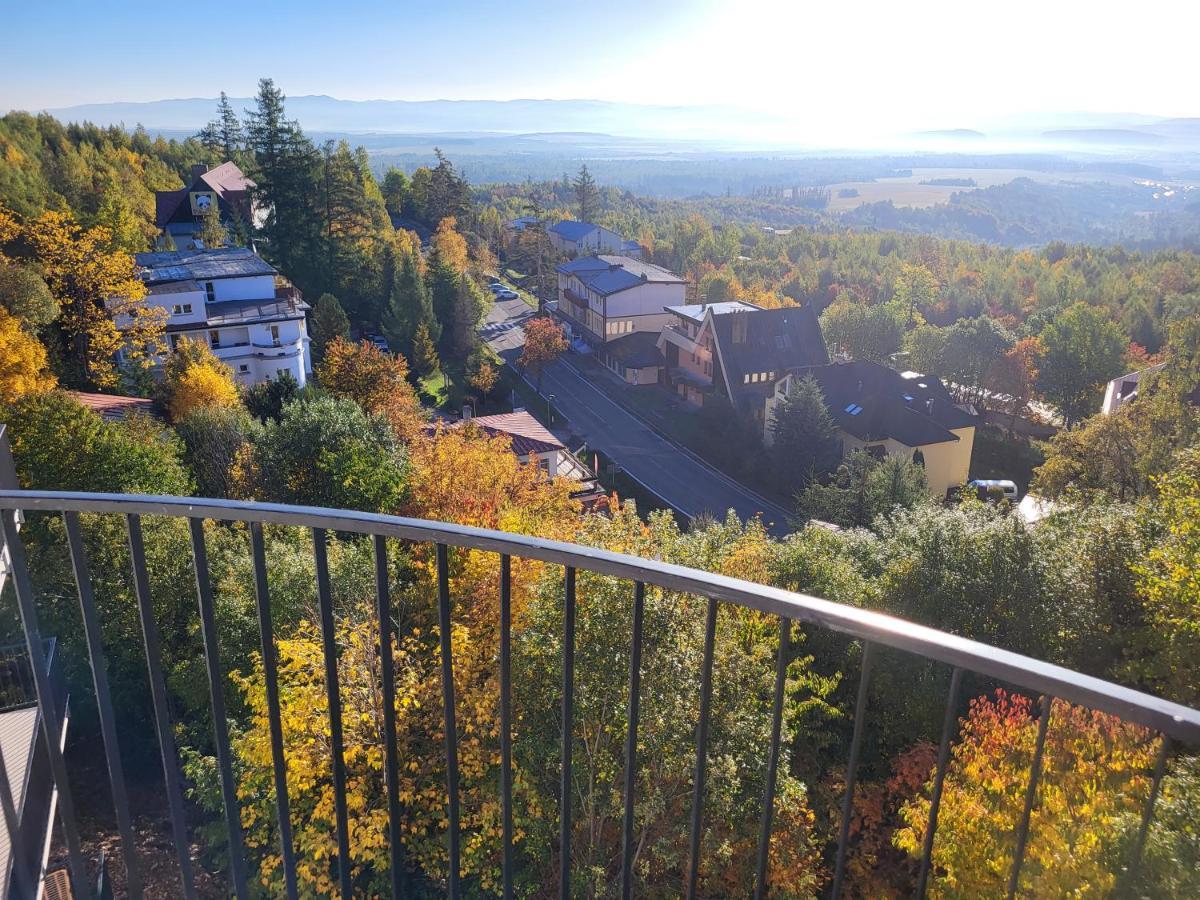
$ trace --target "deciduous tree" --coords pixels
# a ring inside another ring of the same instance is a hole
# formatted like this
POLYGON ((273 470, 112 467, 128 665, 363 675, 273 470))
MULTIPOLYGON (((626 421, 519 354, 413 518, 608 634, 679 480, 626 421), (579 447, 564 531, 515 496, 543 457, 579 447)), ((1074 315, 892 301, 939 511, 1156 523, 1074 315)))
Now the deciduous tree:
POLYGON ((28 394, 51 390, 56 384, 56 379, 48 368, 45 348, 38 339, 25 330, 17 318, 0 309, 0 403, 8 404, 28 394))
POLYGON ((1104 383, 1122 373, 1124 352, 1128 342, 1117 324, 1101 309, 1080 302, 1074 304, 1052 319, 1039 335, 1044 351, 1038 379, 1040 391, 1048 401, 1059 409, 1069 426, 1099 408, 1104 383))
MULTIPOLYGON (((1108 895, 1115 886, 1117 874, 1112 852, 1119 835, 1116 825, 1144 807, 1156 748, 1149 732, 1111 716, 1054 700, 1046 740, 1037 800, 1034 804, 1018 894, 1033 896, 1108 895)), ((932 861, 930 895, 937 897, 999 896, 1005 893, 1017 839, 1013 823, 1020 819, 1038 727, 1034 705, 1028 698, 999 691, 993 696, 974 699, 953 750, 942 795, 932 861)), ((901 811, 908 826, 896 835, 897 845, 915 855, 921 852, 930 803, 923 793, 901 811)))
POLYGON ((163 375, 163 390, 172 420, 180 421, 195 409, 207 406, 237 406, 240 402, 239 394, 232 370, 217 358, 205 343, 184 337, 180 340, 164 366, 163 375))
POLYGON ((367 340, 355 343, 337 336, 328 346, 316 374, 322 386, 333 396, 351 399, 367 413, 380 416, 388 422, 397 438, 406 443, 420 435, 428 419, 408 379, 408 364, 402 355, 385 353, 367 340))
POLYGON ((546 367, 558 358, 569 347, 561 326, 547 315, 528 320, 525 325, 525 342, 518 362, 522 369, 533 374, 536 380, 537 391, 541 391, 543 374, 546 367))

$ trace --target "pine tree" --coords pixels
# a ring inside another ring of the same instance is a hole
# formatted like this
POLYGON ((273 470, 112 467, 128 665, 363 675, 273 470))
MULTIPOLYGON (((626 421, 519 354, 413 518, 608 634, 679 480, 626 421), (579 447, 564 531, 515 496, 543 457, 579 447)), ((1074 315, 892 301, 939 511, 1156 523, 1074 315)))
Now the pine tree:
POLYGON ((591 222, 596 213, 599 193, 595 180, 589 171, 585 163, 581 168, 577 176, 572 183, 579 209, 580 221, 591 222))

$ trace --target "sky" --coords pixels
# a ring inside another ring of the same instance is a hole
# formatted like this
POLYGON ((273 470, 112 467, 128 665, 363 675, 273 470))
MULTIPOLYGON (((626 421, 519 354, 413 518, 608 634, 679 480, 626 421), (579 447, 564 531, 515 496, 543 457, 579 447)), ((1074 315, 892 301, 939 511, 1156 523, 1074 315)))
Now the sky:
POLYGON ((1047 0, 884 2, 857 0, 614 0, 579 5, 537 0, 342 2, 323 0, 186 4, 130 3, 123 0, 0 0, 0 110, 53 108, 84 103, 253 94, 258 77, 271 76, 288 95, 325 94, 344 99, 594 99, 673 104, 734 104, 839 131, 972 127, 1023 114, 1071 111, 1200 116, 1191 38, 1200 26, 1200 4, 1183 0, 1047 0))

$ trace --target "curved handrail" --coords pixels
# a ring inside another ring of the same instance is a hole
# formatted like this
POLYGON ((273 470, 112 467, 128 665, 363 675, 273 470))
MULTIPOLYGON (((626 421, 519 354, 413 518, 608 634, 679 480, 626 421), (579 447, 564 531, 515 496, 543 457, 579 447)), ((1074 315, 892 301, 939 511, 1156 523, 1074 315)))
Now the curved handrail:
POLYGON ((269 523, 432 542, 523 557, 629 579, 727 602, 835 630, 855 638, 915 654, 1108 713, 1162 732, 1186 743, 1200 745, 1200 711, 1088 675, 885 614, 696 569, 577 544, 436 521, 327 508, 216 499, 129 494, 0 490, 0 509, 109 514, 160 515, 226 521, 269 523))

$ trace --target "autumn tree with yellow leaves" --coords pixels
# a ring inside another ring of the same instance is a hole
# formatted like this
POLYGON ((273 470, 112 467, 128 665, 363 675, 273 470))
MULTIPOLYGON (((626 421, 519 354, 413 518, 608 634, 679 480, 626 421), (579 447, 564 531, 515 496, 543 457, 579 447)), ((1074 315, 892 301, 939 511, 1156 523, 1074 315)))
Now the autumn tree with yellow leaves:
POLYGON ((120 383, 116 356, 121 350, 127 365, 144 369, 152 365, 162 351, 167 310, 145 303, 146 288, 138 277, 133 256, 115 248, 112 231, 104 227, 82 228, 69 213, 49 211, 17 227, 15 236, 10 223, 0 229, 29 250, 60 309, 58 322, 72 346, 83 377, 101 389, 113 389, 120 383))
POLYGON ((163 388, 172 420, 179 422, 195 409, 212 406, 229 407, 239 405, 239 394, 232 370, 215 356, 205 343, 182 337, 164 367, 163 388))
POLYGON ((24 329, 17 318, 0 309, 0 402, 8 404, 28 394, 51 390, 56 386, 56 379, 48 369, 46 350, 38 340, 24 329))
MULTIPOLYGON (((1112 893, 1121 866, 1118 823, 1144 809, 1157 746, 1150 732, 1109 715, 1055 700, 1052 705, 1037 796, 1032 815, 1018 893, 1021 897, 1107 896, 1112 893)), ((934 897, 959 898, 1002 896, 1006 894, 1038 731, 1037 710, 1030 698, 1001 691, 973 700, 951 755, 939 812, 929 893, 934 897)), ((914 855, 921 853, 930 807, 928 786, 901 811, 907 826, 896 834, 895 845, 914 855)))

